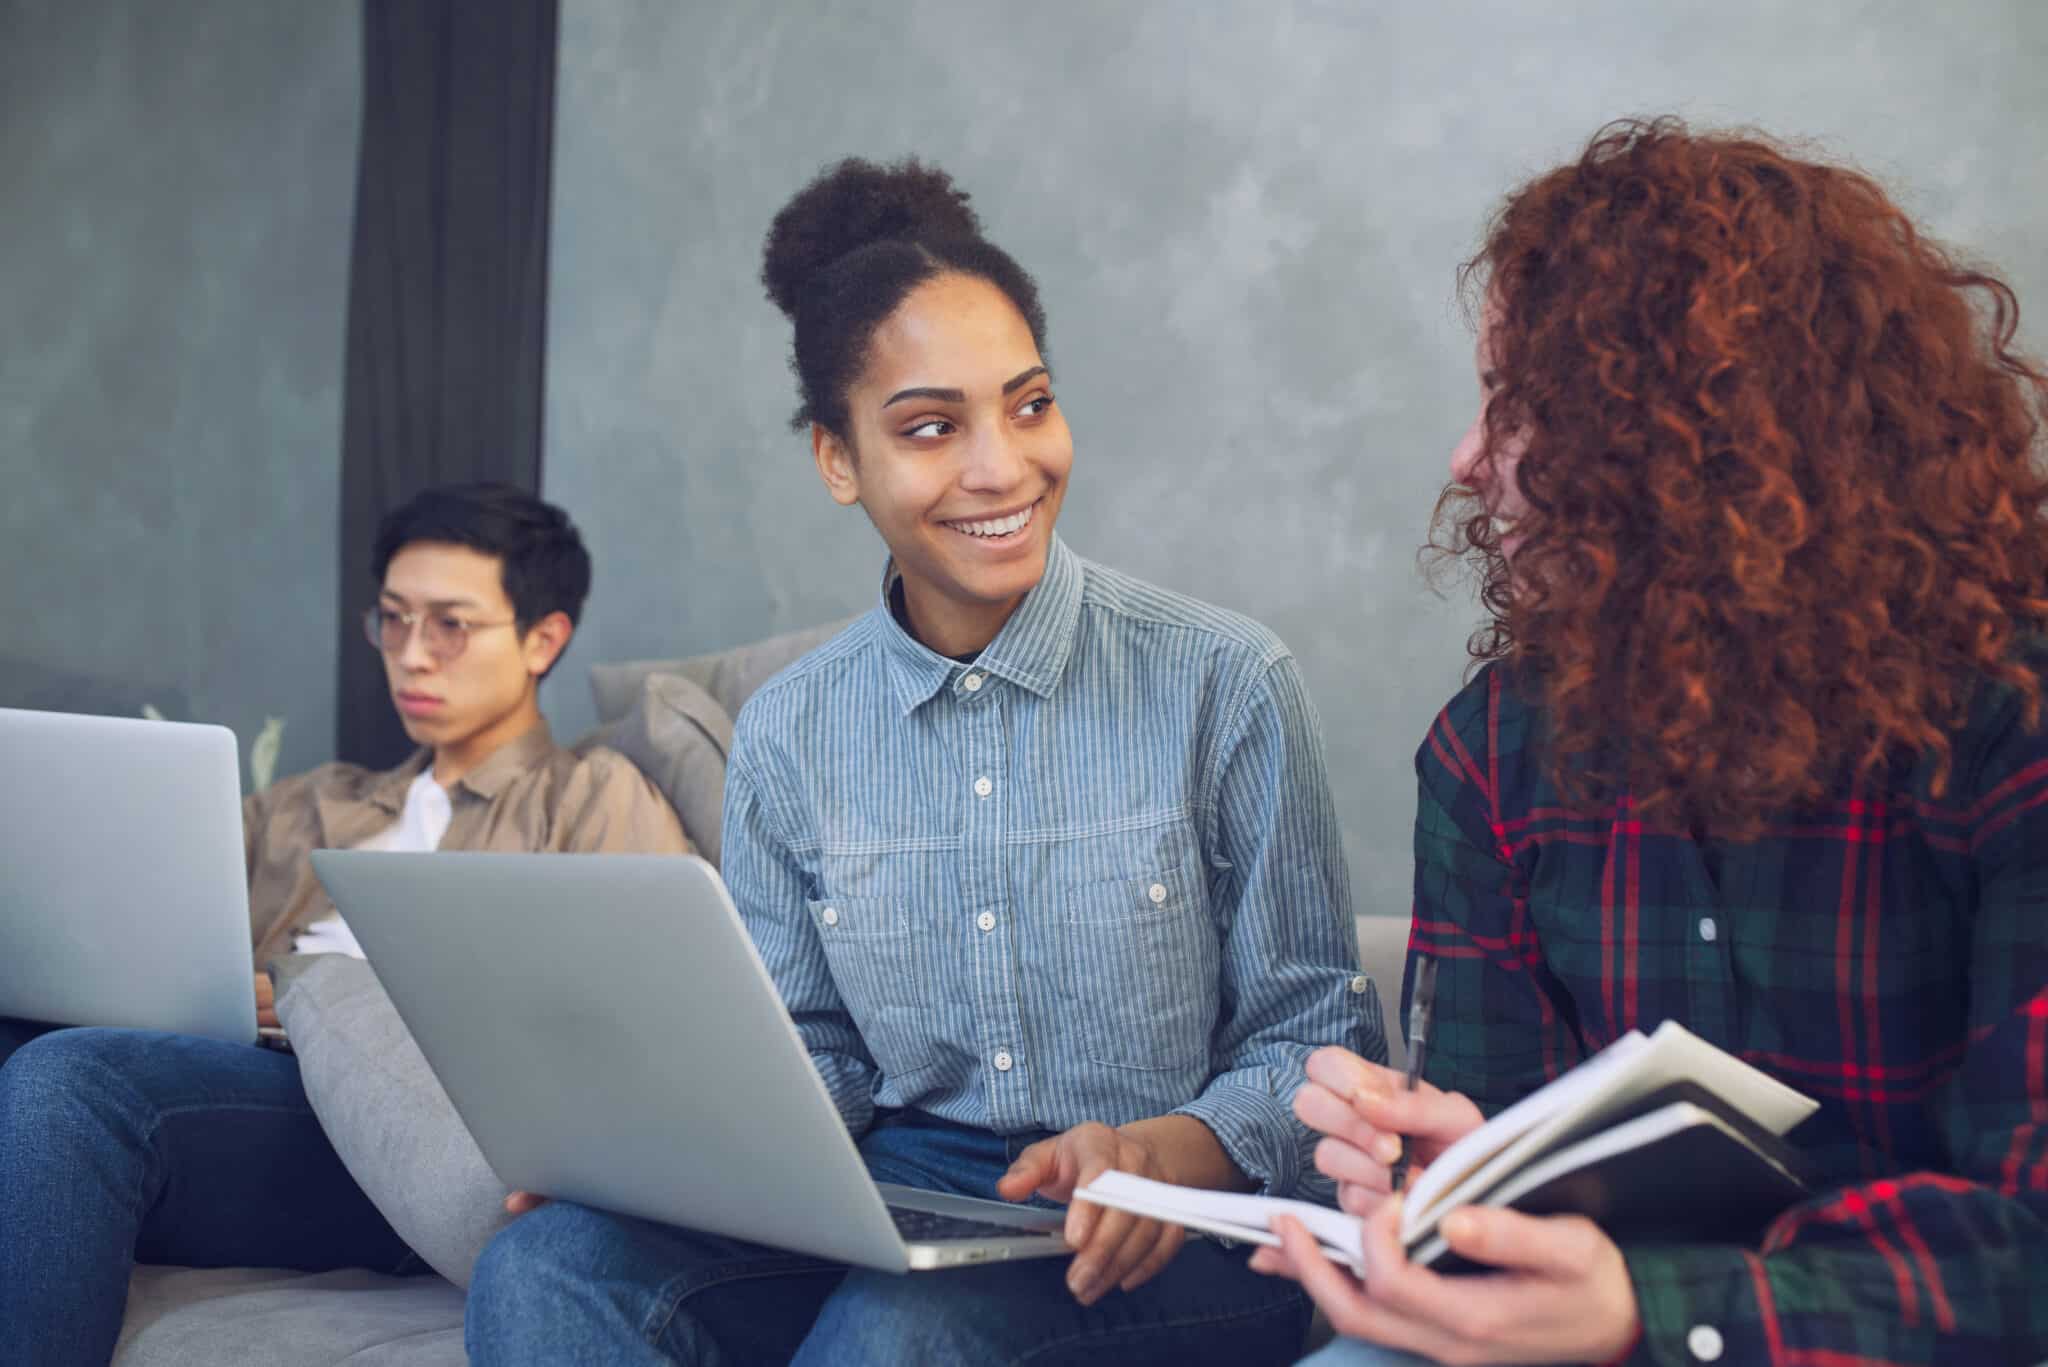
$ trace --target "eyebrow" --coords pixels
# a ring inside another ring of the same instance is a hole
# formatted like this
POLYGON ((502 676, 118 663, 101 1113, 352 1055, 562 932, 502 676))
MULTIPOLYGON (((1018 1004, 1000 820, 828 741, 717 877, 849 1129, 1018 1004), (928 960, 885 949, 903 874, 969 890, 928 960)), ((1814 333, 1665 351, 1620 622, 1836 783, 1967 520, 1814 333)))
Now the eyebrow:
MULTIPOLYGON (((955 388, 927 387, 914 387, 896 391, 880 406, 885 409, 903 401, 917 399, 951 403, 964 403, 966 399, 965 391, 955 388)), ((1038 376, 1050 377, 1049 368, 1042 364, 1024 371, 1004 383, 1000 391, 1007 396, 1038 376)))
POLYGON ((1013 392, 1034 378, 1042 375, 1050 378, 1049 368, 1041 364, 1024 371, 1002 385, 1002 393, 1006 395, 1013 392))
MULTIPOLYGON (((454 599, 430 600, 424 605, 427 610, 444 610, 454 608, 464 608, 477 609, 483 607, 479 601, 467 598, 452 598, 454 599)), ((380 593, 380 600, 387 599, 401 606, 411 607, 410 600, 390 589, 382 589, 380 593)))

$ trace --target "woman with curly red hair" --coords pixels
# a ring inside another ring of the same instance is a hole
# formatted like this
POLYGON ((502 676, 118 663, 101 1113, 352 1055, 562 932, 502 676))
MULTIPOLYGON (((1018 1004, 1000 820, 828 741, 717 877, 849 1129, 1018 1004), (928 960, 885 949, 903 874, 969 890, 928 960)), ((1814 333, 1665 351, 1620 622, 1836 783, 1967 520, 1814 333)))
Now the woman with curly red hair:
POLYGON ((1420 746, 1412 962, 1429 955, 1441 969, 1425 1087, 1404 1095, 1396 1075, 1332 1048, 1315 1055, 1296 1111, 1326 1135, 1317 1159, 1367 1229, 1364 1286, 1326 1262, 1296 1226, 1254 1264, 1301 1280, 1351 1340, 1326 1350, 1330 1361, 2032 1363, 2048 1355, 2048 735, 2041 726, 2048 633, 2048 484, 2041 461, 2048 378, 2015 350, 2017 303, 2006 285, 1927 241, 1873 181, 1754 136, 1700 135, 1666 121, 1611 125, 1577 159, 1513 193, 1464 277, 1478 295, 1481 412, 1455 454, 1438 545, 1477 564, 1489 619, 1470 646, 1481 667, 1420 746), (1669 1018, 1819 1099, 1822 1109, 1792 1135, 1825 1179, 1754 1246, 1618 1247, 1589 1220, 1469 1208, 1445 1224, 1453 1249, 1498 1271, 1452 1282, 1402 1260, 1388 1161, 1404 1142, 1419 1162, 1626 1031, 1669 1018))

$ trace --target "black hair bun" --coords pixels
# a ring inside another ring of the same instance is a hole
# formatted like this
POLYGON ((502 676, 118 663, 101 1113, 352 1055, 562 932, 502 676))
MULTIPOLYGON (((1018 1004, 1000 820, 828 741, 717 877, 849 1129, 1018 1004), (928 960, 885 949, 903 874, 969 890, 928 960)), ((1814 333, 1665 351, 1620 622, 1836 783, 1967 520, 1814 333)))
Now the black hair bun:
POLYGON ((909 158, 888 166, 851 157, 825 169, 782 208, 774 219, 765 242, 761 278, 772 301, 792 320, 806 285, 824 268, 866 245, 880 241, 979 237, 981 229, 966 192, 956 189, 947 173, 909 158))

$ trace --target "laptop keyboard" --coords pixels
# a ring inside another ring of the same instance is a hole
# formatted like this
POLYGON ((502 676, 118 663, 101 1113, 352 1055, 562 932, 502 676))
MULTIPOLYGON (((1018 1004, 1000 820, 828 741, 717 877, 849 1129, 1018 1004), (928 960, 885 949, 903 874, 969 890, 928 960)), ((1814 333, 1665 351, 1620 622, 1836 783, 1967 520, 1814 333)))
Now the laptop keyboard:
POLYGON ((899 1233, 907 1242, 924 1243, 952 1240, 980 1240, 1033 1237, 1038 1232, 1013 1226, 969 1219, 920 1210, 889 1206, 889 1211, 899 1233))

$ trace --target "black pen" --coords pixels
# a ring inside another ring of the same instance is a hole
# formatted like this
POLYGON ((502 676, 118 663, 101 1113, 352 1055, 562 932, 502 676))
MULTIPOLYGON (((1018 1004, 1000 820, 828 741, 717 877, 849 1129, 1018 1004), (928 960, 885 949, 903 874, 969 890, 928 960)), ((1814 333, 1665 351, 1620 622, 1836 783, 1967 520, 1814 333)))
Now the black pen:
MULTIPOLYGON (((1434 959, 1419 955, 1416 966, 1408 1020, 1408 1051, 1405 1078, 1405 1091, 1415 1091, 1426 1055, 1433 1008, 1436 967, 1434 959)), ((1391 1169, 1391 1191, 1402 1192, 1410 1164, 1410 1145, 1403 1139, 1401 1150, 1391 1169)))

